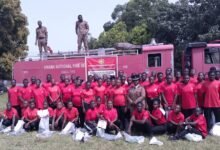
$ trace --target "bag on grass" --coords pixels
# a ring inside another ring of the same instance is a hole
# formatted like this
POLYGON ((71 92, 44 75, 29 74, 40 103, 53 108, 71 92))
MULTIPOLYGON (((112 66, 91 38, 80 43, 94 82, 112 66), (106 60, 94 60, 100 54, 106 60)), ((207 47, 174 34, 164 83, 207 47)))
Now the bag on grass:
POLYGON ((79 141, 83 142, 88 141, 88 140, 91 136, 89 134, 86 130, 83 130, 79 128, 80 129, 76 129, 75 133, 73 134, 72 139, 75 141, 79 141))
POLYGON ((210 132, 210 134, 216 136, 220 136, 220 122, 219 122, 215 124, 212 128, 210 132))
POLYGON ((201 135, 196 134, 192 133, 193 134, 189 133, 185 135, 185 138, 190 141, 197 142, 199 142, 203 140, 201 135))
POLYGON ((125 132, 123 132, 124 137, 126 142, 133 143, 138 143, 139 144, 144 143, 144 136, 132 136, 128 134, 125 132))
POLYGON ((97 131, 96 136, 99 137, 103 138, 103 139, 111 141, 115 141, 121 139, 122 139, 122 135, 119 131, 117 135, 114 135, 105 133, 105 130, 101 128, 97 128, 97 131))
POLYGON ((10 135, 14 135, 15 136, 23 134, 25 131, 23 128, 23 125, 26 123, 22 120, 18 120, 18 121, 15 127, 14 126, 14 131, 8 134, 10 135))
POLYGON ((107 127, 107 121, 105 120, 99 120, 97 126, 99 128, 106 129, 107 127))
POLYGON ((42 133, 46 131, 49 131, 49 117, 47 116, 48 117, 44 117, 40 119, 39 127, 38 132, 38 133, 42 133))
POLYGON ((151 145, 155 145, 162 146, 163 144, 163 142, 159 141, 156 137, 152 137, 149 143, 151 145))
POLYGON ((71 134, 75 132, 76 128, 75 129, 75 124, 71 122, 68 122, 64 129, 62 130, 60 134, 63 135, 71 134))

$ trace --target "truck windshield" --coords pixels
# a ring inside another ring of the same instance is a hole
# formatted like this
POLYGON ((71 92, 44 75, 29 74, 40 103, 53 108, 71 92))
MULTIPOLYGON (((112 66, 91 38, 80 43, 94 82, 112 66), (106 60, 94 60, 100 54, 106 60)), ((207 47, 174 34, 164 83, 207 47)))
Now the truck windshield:
POLYGON ((204 52, 205 52, 205 63, 208 64, 220 64, 220 48, 206 48, 204 52))

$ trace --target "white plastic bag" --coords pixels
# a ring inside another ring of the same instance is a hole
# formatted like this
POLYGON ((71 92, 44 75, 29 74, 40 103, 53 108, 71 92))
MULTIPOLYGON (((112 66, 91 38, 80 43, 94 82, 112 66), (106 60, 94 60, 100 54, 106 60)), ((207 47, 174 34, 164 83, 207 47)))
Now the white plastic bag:
POLYGON ((195 142, 199 142, 203 140, 201 135, 199 135, 192 133, 193 134, 189 133, 185 135, 185 137, 187 140, 195 142))
POLYGON ((123 132, 123 133, 125 140, 126 141, 130 143, 138 143, 139 144, 144 143, 144 136, 132 136, 128 134, 125 132, 123 132))
POLYGON ((0 131, 4 129, 2 124, 3 120, 4 119, 1 119, 0 124, 0 131))
POLYGON ((46 131, 49 131, 49 116, 45 117, 44 117, 40 119, 39 127, 38 132, 38 133, 42 133, 46 131))
POLYGON ((9 126, 7 127, 0 131, 3 133, 7 133, 11 132, 11 126, 9 126))
POLYGON ((91 137, 86 130, 78 129, 77 128, 74 134, 73 133, 72 139, 76 141, 83 141, 81 142, 89 141, 87 140, 91 137))
POLYGON ((18 121, 14 129, 15 134, 16 133, 18 133, 23 129, 23 125, 26 123, 22 120, 18 120, 18 121))
POLYGON ((105 120, 99 120, 97 126, 99 128, 106 129, 107 125, 107 121, 105 120))
POLYGON ((74 133, 76 129, 75 128, 75 124, 71 122, 68 122, 64 129, 62 130, 60 134, 62 135, 66 135, 69 134, 74 133))
POLYGON ((210 132, 210 134, 216 136, 220 136, 220 122, 219 122, 215 124, 212 128, 210 132))
POLYGON ((155 145, 162 146, 163 144, 163 142, 159 141, 156 137, 152 137, 149 143, 151 145, 155 145))
POLYGON ((116 141, 117 140, 122 139, 122 135, 119 131, 117 135, 114 135, 105 133, 105 130, 101 128, 97 128, 97 131, 96 136, 100 137, 106 140, 112 141, 116 141))
POLYGON ((49 112, 47 108, 46 110, 39 110, 37 111, 37 115, 41 118, 48 117, 49 116, 49 112))

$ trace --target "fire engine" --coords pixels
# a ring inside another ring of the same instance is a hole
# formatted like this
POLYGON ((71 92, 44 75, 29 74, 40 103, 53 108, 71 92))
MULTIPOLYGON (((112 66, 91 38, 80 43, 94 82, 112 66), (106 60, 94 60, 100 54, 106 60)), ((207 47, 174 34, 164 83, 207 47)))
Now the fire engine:
MULTIPOLYGON (((74 76, 79 76, 85 79, 89 75, 97 74, 100 75, 106 74, 111 75, 117 75, 118 70, 123 70, 126 75, 128 76, 132 73, 150 72, 154 71, 159 72, 165 72, 166 68, 172 68, 174 71, 174 45, 170 44, 150 44, 148 45, 142 45, 140 48, 127 50, 120 50, 112 48, 104 49, 90 50, 89 53, 84 53, 80 54, 72 52, 60 53, 55 53, 42 58, 33 59, 27 58, 18 60, 13 66, 13 76, 17 81, 18 83, 22 83, 22 79, 26 78, 30 79, 32 75, 35 76, 43 81, 45 80, 47 74, 52 74, 55 80, 59 80, 60 74, 64 74, 67 76, 76 75, 74 76)), ((207 72, 211 66, 212 67, 220 68, 220 43, 212 43, 198 42, 196 43, 189 43, 186 48, 183 52, 182 57, 182 67, 195 68, 197 73, 200 72, 207 72)))

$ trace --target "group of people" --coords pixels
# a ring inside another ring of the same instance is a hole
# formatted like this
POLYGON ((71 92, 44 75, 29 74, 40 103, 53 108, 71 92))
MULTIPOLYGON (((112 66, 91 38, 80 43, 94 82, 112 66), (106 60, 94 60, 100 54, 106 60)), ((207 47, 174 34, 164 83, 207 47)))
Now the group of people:
MULTIPOLYGON (((84 48, 87 53, 88 47, 88 38, 89 26, 87 22, 88 21, 84 21, 82 15, 78 15, 78 20, 76 21, 75 30, 77 36, 78 52, 79 54, 81 51, 82 47, 82 43, 84 44, 84 48)), ((40 54, 41 56, 43 51, 47 53, 48 51, 52 54, 53 53, 52 49, 48 46, 48 32, 46 27, 42 25, 42 21, 39 21, 37 22, 38 26, 36 29, 36 36, 35 45, 38 45, 39 50, 40 54)))
POLYGON ((133 135, 139 133, 151 137, 156 134, 161 134, 168 133, 171 140, 176 140, 184 138, 187 133, 194 133, 205 138, 215 122, 220 122, 220 72, 216 68, 212 67, 206 76, 202 71, 196 76, 194 69, 184 69, 182 74, 179 70, 175 72, 175 77, 173 77, 173 72, 171 68, 166 68, 165 75, 161 72, 151 72, 151 74, 144 73, 134 73, 128 77, 125 76, 123 71, 119 71, 117 76, 111 76, 103 75, 103 77, 88 75, 87 81, 83 81, 79 76, 72 75, 70 78, 61 73, 60 77, 60 81, 56 82, 51 74, 48 74, 45 82, 41 83, 42 81, 33 76, 30 80, 30 84, 28 79, 23 79, 23 87, 16 86, 16 80, 11 80, 11 86, 8 90, 8 100, 7 107, 2 116, 4 126, 15 126, 18 119, 20 118, 24 120, 24 129, 28 131, 37 130, 39 125, 39 117, 36 111, 48 109, 49 113, 51 130, 62 130, 68 122, 74 123, 76 127, 83 127, 87 129, 91 135, 95 135, 97 130, 97 124, 99 120, 105 120, 107 123, 106 133, 115 134, 123 130, 133 135))

